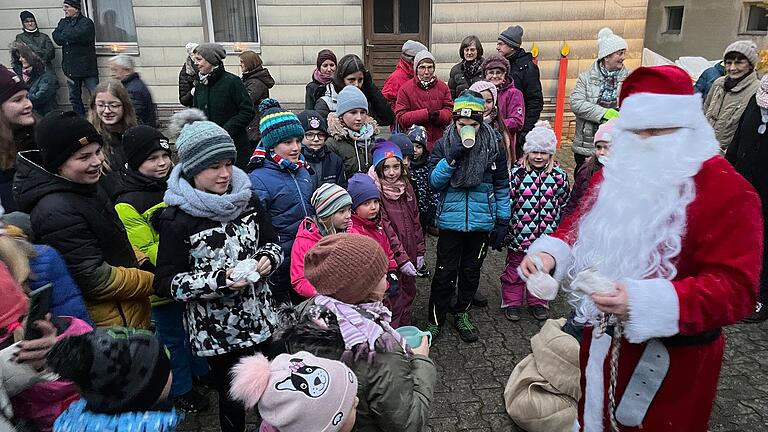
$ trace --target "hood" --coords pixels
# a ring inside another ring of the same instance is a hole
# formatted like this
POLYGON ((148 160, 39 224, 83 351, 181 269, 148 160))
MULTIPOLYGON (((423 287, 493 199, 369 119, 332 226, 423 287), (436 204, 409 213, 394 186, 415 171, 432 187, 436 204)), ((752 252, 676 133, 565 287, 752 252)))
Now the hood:
POLYGON ((266 68, 261 67, 255 70, 245 73, 243 73, 242 77, 243 81, 250 79, 257 79, 263 83, 267 88, 271 89, 275 85, 275 81, 266 68))
POLYGON ((396 69, 399 69, 406 73, 409 77, 414 77, 415 73, 413 65, 402 58, 400 58, 399 62, 396 67, 396 69))
POLYGON ((17 169, 13 184, 13 194, 21 211, 29 213, 41 199, 47 195, 54 193, 67 192, 87 196, 96 197, 98 186, 74 183, 58 175, 49 172, 40 165, 40 150, 31 150, 18 153, 17 162, 17 169))
POLYGON ((164 179, 155 179, 147 177, 138 172, 123 166, 119 172, 119 183, 118 190, 114 199, 115 203, 121 202, 121 196, 124 194, 137 192, 156 195, 157 199, 152 201, 160 202, 163 200, 163 196, 167 188, 167 179, 170 174, 170 169, 168 176, 164 179))
POLYGON ((300 224, 296 236, 296 240, 302 239, 317 242, 321 240, 322 236, 315 222, 312 218, 305 218, 300 224))
POLYGON ((56 420, 54 430, 67 430, 111 432, 119 432, 128 430, 137 431, 170 432, 175 431, 184 417, 174 410, 169 412, 161 411, 131 412, 112 415, 94 413, 86 409, 86 401, 78 400, 69 406, 56 420))

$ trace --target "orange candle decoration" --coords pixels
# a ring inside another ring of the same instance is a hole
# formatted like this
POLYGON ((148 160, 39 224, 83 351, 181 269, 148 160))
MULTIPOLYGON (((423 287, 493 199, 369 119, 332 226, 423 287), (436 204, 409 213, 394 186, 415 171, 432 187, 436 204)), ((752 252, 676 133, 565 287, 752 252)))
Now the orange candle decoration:
POLYGON ((565 41, 562 48, 560 51, 561 56, 559 64, 555 118, 554 125, 554 129, 557 139, 557 147, 560 148, 561 144, 564 110, 565 94, 567 79, 568 55, 570 51, 568 44, 565 41))
POLYGON ((531 54, 533 58, 533 63, 536 65, 538 65, 538 63, 539 49, 535 42, 530 51, 531 54))

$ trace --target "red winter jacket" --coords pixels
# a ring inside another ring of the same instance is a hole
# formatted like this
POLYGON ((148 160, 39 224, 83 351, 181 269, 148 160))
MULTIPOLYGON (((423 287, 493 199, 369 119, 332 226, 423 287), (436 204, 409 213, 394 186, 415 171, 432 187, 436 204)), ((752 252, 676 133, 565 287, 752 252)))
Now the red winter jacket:
POLYGON ((353 214, 351 218, 351 223, 347 232, 355 234, 359 234, 367 236, 377 241, 387 255, 389 262, 389 271, 394 271, 398 269, 387 235, 381 224, 381 221, 374 221, 363 219, 355 214, 353 214))
POLYGON ((382 224, 386 233, 393 251, 395 261, 399 267, 409 261, 416 265, 418 256, 425 256, 425 246, 423 234, 419 219, 416 195, 410 182, 406 181, 406 192, 397 200, 390 200, 383 196, 381 200, 382 208, 382 224))
POLYGON ((451 121, 453 104, 449 87, 442 81, 437 78, 430 88, 425 90, 419 83, 418 77, 414 77, 400 88, 398 95, 395 113, 397 121, 403 130, 407 130, 411 126, 415 124, 423 126, 427 129, 427 148, 431 152, 434 142, 442 137, 444 129, 451 121), (430 121, 429 114, 432 110, 439 113, 436 121, 430 121))
POLYGON ((414 78, 415 74, 414 69, 412 64, 407 62, 401 58, 393 73, 387 78, 382 89, 382 94, 390 104, 393 112, 396 110, 396 104, 398 93, 403 84, 414 78))

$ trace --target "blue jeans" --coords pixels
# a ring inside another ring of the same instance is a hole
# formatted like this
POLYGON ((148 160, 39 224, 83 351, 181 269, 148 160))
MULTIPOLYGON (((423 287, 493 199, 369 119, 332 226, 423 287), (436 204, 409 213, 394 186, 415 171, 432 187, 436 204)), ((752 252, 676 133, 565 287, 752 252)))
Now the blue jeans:
POLYGON ((99 82, 98 76, 93 76, 91 77, 81 77, 73 78, 67 77, 67 82, 69 94, 69 98, 73 111, 82 116, 86 115, 82 99, 82 92, 81 88, 83 84, 92 95, 99 82))
POLYGON ((170 350, 170 360, 173 377, 170 397, 178 397, 192 390, 192 376, 205 376, 208 372, 208 362, 203 358, 197 357, 192 353, 188 335, 183 323, 185 304, 177 302, 152 307, 152 320, 154 321, 158 338, 170 350))

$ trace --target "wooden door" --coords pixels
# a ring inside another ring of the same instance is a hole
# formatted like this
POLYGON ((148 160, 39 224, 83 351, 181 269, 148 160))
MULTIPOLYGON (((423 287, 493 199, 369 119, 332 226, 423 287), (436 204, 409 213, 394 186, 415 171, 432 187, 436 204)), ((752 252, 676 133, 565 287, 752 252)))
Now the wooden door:
POLYGON ((429 47, 430 0, 363 0, 364 60, 367 68, 371 71, 375 83, 380 87, 395 68, 399 61, 403 43, 409 39, 416 40, 429 47))

